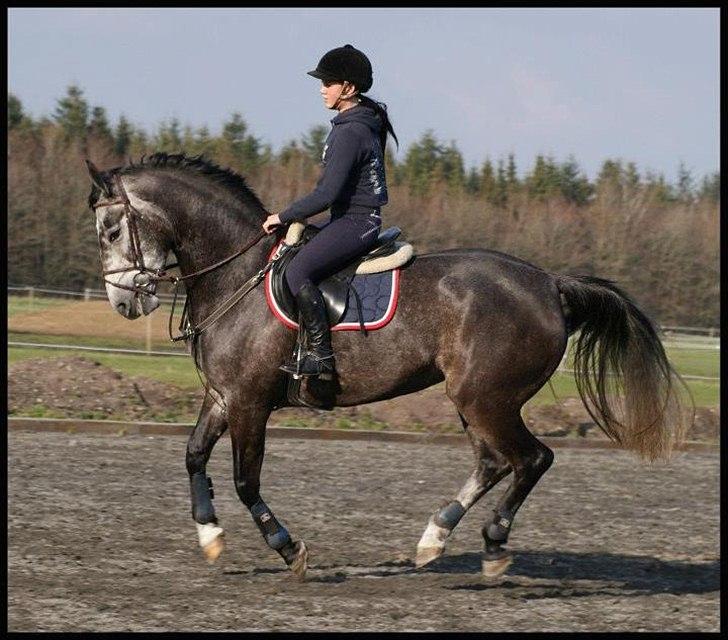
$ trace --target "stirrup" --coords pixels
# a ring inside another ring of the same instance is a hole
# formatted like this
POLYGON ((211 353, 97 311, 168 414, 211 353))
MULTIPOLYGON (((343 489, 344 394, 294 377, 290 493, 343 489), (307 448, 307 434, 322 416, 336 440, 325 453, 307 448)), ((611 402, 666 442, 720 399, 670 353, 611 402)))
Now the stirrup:
POLYGON ((334 372, 334 355, 321 357, 312 352, 307 351, 300 360, 287 363, 278 368, 292 375, 294 379, 299 379, 305 377, 317 377, 323 380, 332 380, 334 372))

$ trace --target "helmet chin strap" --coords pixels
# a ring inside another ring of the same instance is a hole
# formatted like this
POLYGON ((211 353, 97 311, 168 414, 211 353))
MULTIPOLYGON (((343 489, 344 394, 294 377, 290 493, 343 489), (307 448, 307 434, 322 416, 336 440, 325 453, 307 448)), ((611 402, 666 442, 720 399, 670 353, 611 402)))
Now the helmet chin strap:
POLYGON ((344 81, 342 85, 342 88, 334 104, 330 109, 333 110, 338 110, 338 107, 342 100, 342 98, 343 94, 347 87, 350 83, 348 81, 344 81))

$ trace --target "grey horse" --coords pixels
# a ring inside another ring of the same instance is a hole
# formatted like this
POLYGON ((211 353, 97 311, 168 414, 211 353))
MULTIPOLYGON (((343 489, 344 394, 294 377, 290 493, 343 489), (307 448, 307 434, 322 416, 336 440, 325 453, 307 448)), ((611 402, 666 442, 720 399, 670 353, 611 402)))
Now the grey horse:
MULTIPOLYGON (((400 298, 396 315, 387 326, 372 333, 334 332, 331 340, 338 360, 336 406, 360 405, 412 393, 445 380, 445 391, 457 411, 475 455, 475 466, 456 497, 431 515, 417 547, 416 567, 423 566, 443 554, 447 539, 463 516, 483 495, 511 473, 513 478, 484 527, 483 573, 490 578, 505 573, 513 557, 505 547, 517 511, 553 459, 553 452, 529 432, 521 416, 522 405, 548 381, 563 358, 569 335, 578 331, 575 353, 576 380, 581 397, 598 426, 614 441, 648 459, 667 457, 689 424, 677 383, 681 382, 667 359, 654 324, 626 293, 609 281, 594 277, 556 275, 500 251, 461 249, 419 254, 400 273, 400 298)), ((110 304, 128 320, 153 311, 158 305, 155 283, 164 277, 166 256, 173 252, 186 283, 190 327, 206 327, 188 337, 209 387, 187 447, 186 464, 190 479, 192 511, 204 555, 213 562, 223 549, 223 531, 215 514, 206 466, 215 443, 227 429, 232 441, 235 489, 270 547, 278 552, 296 576, 305 576, 308 552, 302 540, 295 541, 260 496, 260 478, 267 422, 273 410, 286 405, 286 375, 278 368, 292 353, 297 335, 270 314, 262 287, 256 287, 213 323, 207 322, 218 307, 264 266, 282 231, 266 236, 260 229, 267 212, 241 176, 201 158, 158 153, 137 164, 101 171, 87 161, 92 183, 89 204, 95 213, 100 253, 110 304)))

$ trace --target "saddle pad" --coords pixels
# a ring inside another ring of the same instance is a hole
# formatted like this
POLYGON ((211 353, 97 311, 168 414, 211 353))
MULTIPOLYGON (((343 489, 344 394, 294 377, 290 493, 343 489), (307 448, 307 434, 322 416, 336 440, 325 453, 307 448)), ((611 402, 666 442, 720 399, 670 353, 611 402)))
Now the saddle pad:
MULTIPOLYGON (((398 302, 400 269, 380 273, 355 275, 352 280, 351 286, 355 289, 361 300, 361 310, 365 328, 369 331, 379 329, 389 323, 394 316, 398 302)), ((360 330, 357 299, 350 288, 348 294, 346 310, 340 322, 332 327, 331 331, 354 330, 360 330)), ((298 329, 298 323, 288 315, 277 302, 273 294, 271 283, 271 273, 267 272, 265 280, 265 289, 268 305, 272 313, 284 324, 288 327, 294 329, 298 329)))

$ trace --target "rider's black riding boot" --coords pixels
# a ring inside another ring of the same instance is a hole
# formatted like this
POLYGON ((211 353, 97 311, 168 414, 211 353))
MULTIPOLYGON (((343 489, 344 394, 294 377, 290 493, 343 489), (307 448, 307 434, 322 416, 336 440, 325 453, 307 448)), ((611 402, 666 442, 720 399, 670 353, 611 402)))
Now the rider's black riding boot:
POLYGON ((331 344, 329 321, 324 299, 318 287, 307 281, 300 289, 296 297, 302 323, 307 335, 309 348, 304 355, 300 364, 294 360, 280 367, 284 371, 302 376, 320 376, 327 377, 333 374, 335 364, 331 344))

